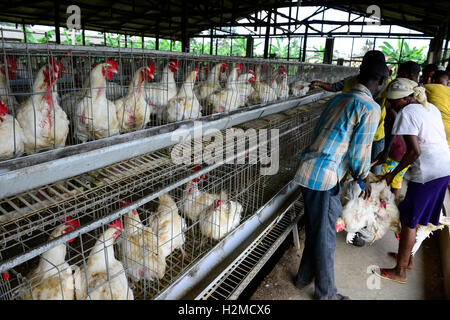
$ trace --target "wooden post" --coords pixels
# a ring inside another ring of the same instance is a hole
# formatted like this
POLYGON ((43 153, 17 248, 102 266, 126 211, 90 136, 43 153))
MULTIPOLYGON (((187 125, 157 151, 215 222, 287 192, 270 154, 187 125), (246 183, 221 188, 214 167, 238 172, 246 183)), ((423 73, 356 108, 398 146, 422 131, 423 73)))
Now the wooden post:
POLYGON ((26 28, 24 23, 22 23, 24 36, 24 42, 27 43, 27 37, 26 28))

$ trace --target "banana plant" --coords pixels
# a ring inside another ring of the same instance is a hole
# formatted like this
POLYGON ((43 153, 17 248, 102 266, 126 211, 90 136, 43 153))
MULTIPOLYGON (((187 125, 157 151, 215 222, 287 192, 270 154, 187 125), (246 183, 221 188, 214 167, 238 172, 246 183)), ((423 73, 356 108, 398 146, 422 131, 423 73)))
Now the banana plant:
POLYGON ((405 42, 403 42, 403 50, 402 47, 402 41, 399 37, 397 40, 397 47, 395 48, 388 42, 384 40, 383 45, 378 46, 386 57, 386 62, 391 65, 396 64, 402 63, 408 61, 414 61, 419 64, 423 64, 425 60, 425 53, 422 51, 427 47, 425 46, 418 48, 414 47, 412 48, 405 42))

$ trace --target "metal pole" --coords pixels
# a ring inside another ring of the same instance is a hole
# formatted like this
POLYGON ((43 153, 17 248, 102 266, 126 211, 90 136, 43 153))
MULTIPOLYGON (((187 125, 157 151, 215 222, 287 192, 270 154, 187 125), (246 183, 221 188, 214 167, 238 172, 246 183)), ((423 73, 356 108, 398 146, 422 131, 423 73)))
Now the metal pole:
POLYGON ((211 28, 210 35, 210 55, 213 55, 213 49, 214 45, 213 38, 213 28, 211 28))
POLYGON ((266 29, 265 41, 264 46, 264 59, 268 59, 269 45, 270 25, 270 23, 271 13, 272 12, 268 11, 266 29))
POLYGON ((303 46, 303 49, 302 62, 305 62, 306 58, 306 48, 308 32, 308 26, 306 23, 305 28, 306 26, 305 30, 303 46))
POLYGON ((59 44, 61 43, 60 38, 60 30, 59 13, 59 1, 55 1, 54 4, 55 23, 55 31, 56 43, 59 44))

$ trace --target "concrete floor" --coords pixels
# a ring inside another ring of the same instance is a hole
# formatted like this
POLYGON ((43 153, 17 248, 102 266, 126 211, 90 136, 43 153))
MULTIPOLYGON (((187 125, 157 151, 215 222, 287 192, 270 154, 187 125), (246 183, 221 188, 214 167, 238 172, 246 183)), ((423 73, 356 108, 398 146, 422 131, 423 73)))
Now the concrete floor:
MULTIPOLYGON (((355 300, 412 300, 435 299, 445 299, 443 281, 442 269, 439 252, 437 231, 430 238, 425 240, 419 251, 414 258, 414 269, 407 272, 407 284, 402 284, 378 278, 370 272, 372 266, 385 267, 395 266, 395 261, 387 252, 397 252, 398 242, 392 232, 387 233, 383 239, 379 240, 372 245, 360 248, 345 243, 345 232, 337 233, 337 245, 335 255, 335 281, 339 292, 355 300)), ((313 285, 301 290, 297 289, 291 282, 297 272, 303 247, 303 242, 300 251, 291 244, 282 257, 251 296, 249 300, 311 300, 315 289, 313 285)))

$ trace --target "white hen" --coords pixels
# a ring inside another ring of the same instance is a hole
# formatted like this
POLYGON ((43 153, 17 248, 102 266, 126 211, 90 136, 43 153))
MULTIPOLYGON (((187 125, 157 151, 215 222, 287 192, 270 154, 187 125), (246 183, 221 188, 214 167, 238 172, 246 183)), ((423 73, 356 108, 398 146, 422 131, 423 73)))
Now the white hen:
POLYGON ((344 206, 341 214, 336 223, 336 228, 338 231, 345 230, 348 232, 347 237, 347 242, 351 244, 357 231, 361 234, 363 240, 372 242, 383 237, 388 230, 398 233, 400 229, 399 212, 395 202, 395 197, 386 184, 385 180, 378 182, 371 182, 372 189, 370 198, 365 200, 360 197, 361 189, 355 181, 346 182, 346 186, 343 190, 343 195, 348 201, 344 206))
POLYGON ((149 105, 146 96, 144 88, 143 89, 144 82, 149 82, 154 76, 154 66, 150 61, 147 66, 138 69, 129 85, 127 95, 115 101, 114 102, 116 106, 117 118, 122 129, 129 130, 134 128, 141 129, 150 121, 150 115, 156 113, 156 107, 153 105, 149 105))
POLYGON ((138 281, 142 279, 151 280, 163 278, 166 270, 166 264, 165 260, 162 256, 161 250, 158 250, 158 239, 155 233, 150 228, 143 225, 139 216, 137 210, 130 210, 125 216, 125 220, 124 239, 121 244, 125 259, 124 263, 127 267, 128 274, 134 281, 138 281))
POLYGON ((61 147, 65 145, 69 129, 69 121, 66 114, 60 106, 57 99, 58 94, 56 81, 62 71, 62 64, 51 57, 48 64, 44 65, 39 71, 33 85, 33 95, 26 100, 21 106, 17 115, 17 119, 23 130, 25 139, 24 146, 26 152, 38 151, 52 147, 57 148, 61 147))
MULTIPOLYGON (((12 109, 14 108, 18 108, 19 105, 15 96, 13 96, 9 84, 8 86, 8 81, 14 80, 15 73, 17 69, 17 66, 13 59, 9 57, 6 58, 6 63, 3 63, 0 67, 0 100, 12 109)), ((19 110, 15 109, 17 113, 17 111, 19 110)))
POLYGON ((220 200, 215 200, 213 204, 208 209, 201 213, 199 222, 200 224, 200 229, 203 235, 210 237, 216 240, 220 240, 239 225, 243 209, 242 205, 238 202, 227 200, 224 201, 220 200))
POLYGON ((105 62, 97 65, 91 70, 88 80, 84 85, 83 98, 77 104, 75 108, 76 112, 75 127, 75 135, 82 143, 91 140, 100 139, 119 134, 120 126, 117 118, 116 107, 113 101, 106 100, 106 79, 111 79, 114 73, 117 73, 117 65, 115 61, 111 60, 105 62))
POLYGON ((201 106, 193 90, 194 84, 197 79, 199 71, 197 66, 194 71, 190 72, 184 82, 177 94, 177 95, 168 101, 168 106, 165 112, 165 117, 168 122, 172 122, 190 119, 196 119, 202 116, 201 111, 201 106))
POLYGON ((18 121, 8 114, 8 109, 6 105, 0 100, 0 158, 21 155, 24 151, 24 139, 25 139, 23 131, 18 121))
POLYGON ((179 61, 176 59, 171 59, 166 65, 163 70, 161 80, 158 82, 149 82, 144 84, 145 92, 145 96, 148 104, 156 109, 158 119, 162 120, 163 116, 168 104, 169 100, 176 96, 177 92, 177 88, 175 80, 174 75, 177 71, 179 66, 179 61))
POLYGON ((77 268, 74 274, 75 286, 75 291, 77 300, 133 300, 134 296, 132 291, 129 287, 127 277, 122 263, 115 258, 113 246, 114 242, 120 234, 122 226, 120 220, 117 220, 104 232, 96 242, 90 253, 86 263, 86 270, 84 265, 77 268))
MULTIPOLYGON (((27 285, 21 288, 24 300, 74 300, 75 296, 73 271, 71 266, 66 261, 66 242, 49 250, 42 254, 38 266, 26 276, 27 280, 27 285)), ((49 240, 57 238, 65 233, 70 231, 79 226, 78 222, 69 218, 66 223, 59 226, 51 233, 49 240)))
POLYGON ((157 209, 156 214, 151 217, 150 221, 150 225, 154 234, 156 234, 158 239, 158 246, 161 251, 162 258, 164 259, 175 250, 180 249, 184 255, 184 251, 183 247, 185 240, 184 231, 186 228, 186 221, 179 215, 177 206, 172 197, 168 194, 164 194, 159 197, 159 205, 157 209))
POLYGON ((276 81, 270 80, 270 84, 263 82, 261 78, 261 67, 259 64, 256 68, 255 73, 256 74, 254 83, 253 84, 254 91, 249 97, 249 101, 253 104, 257 104, 261 103, 263 104, 271 102, 277 100, 276 81))
POLYGON ((203 82, 198 85, 195 90, 199 99, 202 103, 206 102, 206 98, 210 95, 219 90, 222 89, 219 79, 220 74, 225 72, 229 63, 223 62, 221 63, 217 63, 212 69, 209 73, 207 79, 203 82))
POLYGON ((246 74, 241 76, 242 64, 236 64, 235 68, 231 72, 227 80, 227 83, 225 88, 214 93, 208 96, 207 100, 212 107, 215 113, 232 111, 237 109, 240 107, 245 106, 248 98, 254 90, 251 85, 255 79, 255 73, 250 70, 246 74))
POLYGON ((227 195, 225 191, 223 191, 219 194, 214 194, 206 192, 200 191, 198 185, 198 179, 195 179, 187 184, 183 196, 183 211, 184 215, 193 221, 197 221, 201 213, 203 212, 211 206, 215 200, 227 200, 227 195))

